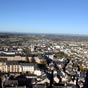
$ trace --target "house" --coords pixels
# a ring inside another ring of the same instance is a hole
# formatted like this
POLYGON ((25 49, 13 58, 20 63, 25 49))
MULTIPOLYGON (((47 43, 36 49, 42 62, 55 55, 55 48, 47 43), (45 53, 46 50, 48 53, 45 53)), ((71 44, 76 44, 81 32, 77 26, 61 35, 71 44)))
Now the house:
POLYGON ((34 73, 35 69, 37 68, 37 64, 33 63, 30 63, 26 62, 24 63, 20 63, 20 65, 22 68, 22 72, 27 72, 34 73))
MULTIPOLYGON (((38 77, 34 74, 28 74, 26 75, 27 81, 27 83, 36 84, 37 78, 38 77)), ((29 86, 28 88, 30 88, 29 86)))
POLYGON ((10 55, 0 54, 0 58, 7 58, 8 61, 21 61, 19 60, 24 61, 25 61, 25 56, 15 55, 10 55))
POLYGON ((14 87, 14 88, 17 87, 18 83, 18 81, 17 80, 7 80, 9 81, 5 81, 4 84, 5 88, 11 87, 9 88, 14 87))
POLYGON ((30 75, 26 75, 26 78, 30 79, 34 79, 32 78, 37 79, 37 76, 33 74, 28 74, 30 75))
POLYGON ((5 51, 1 52, 6 55, 15 55, 15 52, 3 52, 5 51))
POLYGON ((0 71, 2 72, 6 72, 6 66, 7 58, 0 58, 0 71))
POLYGON ((18 61, 7 61, 6 65, 7 67, 7 72, 18 72, 16 73, 22 72, 22 68, 19 63, 18 61))
POLYGON ((42 75, 40 74, 42 74, 40 70, 35 70, 34 73, 35 75, 40 76, 42 75))
POLYGON ((46 56, 51 59, 53 60, 54 58, 54 54, 52 53, 47 53, 46 56))

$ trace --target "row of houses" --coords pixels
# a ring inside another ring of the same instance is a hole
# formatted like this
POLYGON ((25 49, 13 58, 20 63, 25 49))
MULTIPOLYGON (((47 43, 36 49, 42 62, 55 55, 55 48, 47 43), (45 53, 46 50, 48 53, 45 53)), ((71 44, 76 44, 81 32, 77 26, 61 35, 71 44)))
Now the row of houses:
POLYGON ((9 61, 5 58, 0 58, 0 71, 6 73, 18 73, 23 72, 24 73, 28 72, 32 74, 41 75, 41 73, 39 69, 38 68, 37 64, 35 63, 31 63, 24 61, 9 61))

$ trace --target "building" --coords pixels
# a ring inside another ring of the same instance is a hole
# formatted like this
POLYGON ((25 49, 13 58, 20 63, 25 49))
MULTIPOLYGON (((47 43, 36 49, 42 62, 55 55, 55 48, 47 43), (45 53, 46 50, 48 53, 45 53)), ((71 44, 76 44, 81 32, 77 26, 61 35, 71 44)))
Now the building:
POLYGON ((6 66, 7 58, 0 58, 0 71, 2 72, 6 72, 7 71, 6 66))
POLYGON ((7 66, 6 70, 7 68, 7 72, 18 72, 16 73, 22 72, 22 68, 19 63, 18 61, 7 61, 6 66, 7 66))

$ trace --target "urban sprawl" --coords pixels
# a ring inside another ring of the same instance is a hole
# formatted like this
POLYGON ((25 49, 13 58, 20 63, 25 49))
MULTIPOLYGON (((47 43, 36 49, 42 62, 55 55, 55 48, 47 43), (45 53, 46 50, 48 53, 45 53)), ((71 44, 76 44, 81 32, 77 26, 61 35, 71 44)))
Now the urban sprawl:
POLYGON ((0 36, 0 83, 0 88, 88 88, 88 41, 87 37, 73 36, 52 35, 44 34, 15 34, 1 33, 0 36))

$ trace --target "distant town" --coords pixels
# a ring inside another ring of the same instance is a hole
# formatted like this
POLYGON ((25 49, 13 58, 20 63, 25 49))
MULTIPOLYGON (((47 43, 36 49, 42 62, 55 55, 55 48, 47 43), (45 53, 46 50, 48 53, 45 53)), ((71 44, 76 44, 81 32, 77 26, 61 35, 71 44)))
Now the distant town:
POLYGON ((88 37, 86 36, 72 36, 62 35, 44 34, 26 34, 4 33, 0 33, 0 88, 88 88, 88 37))

